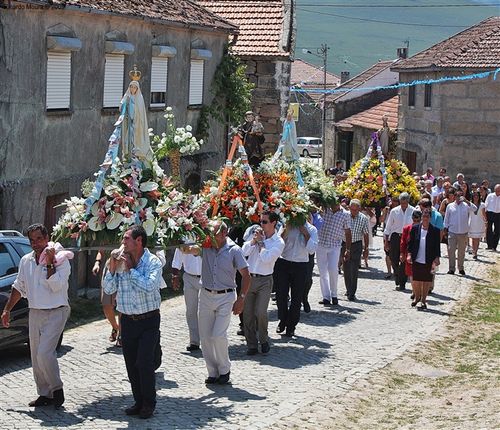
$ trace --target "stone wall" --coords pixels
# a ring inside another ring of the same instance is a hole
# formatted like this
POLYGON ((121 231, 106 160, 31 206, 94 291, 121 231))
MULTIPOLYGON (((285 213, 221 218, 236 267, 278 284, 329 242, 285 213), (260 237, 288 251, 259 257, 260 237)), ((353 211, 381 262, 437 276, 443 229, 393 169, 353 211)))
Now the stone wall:
MULTIPOLYGON (((125 56, 125 72, 124 91, 128 83, 128 73, 135 63, 143 75, 141 86, 146 105, 149 106, 151 53, 153 43, 175 46, 177 55, 169 59, 168 72, 167 104, 173 107, 179 125, 188 123, 196 127, 200 111, 198 107, 188 107, 190 52, 193 41, 212 51, 213 57, 205 62, 204 102, 210 103, 210 83, 222 56, 227 34, 167 26, 141 19, 127 18, 99 13, 91 16, 77 11, 55 10, 21 10, 3 9, 0 15, 0 164, 0 228, 23 229, 33 222, 44 222, 46 197, 56 194, 79 195, 82 180, 91 176, 99 168, 107 149, 107 142, 118 116, 118 109, 102 109, 105 55, 105 34, 116 29, 125 33, 127 40, 135 46, 134 54, 125 56), (46 36, 48 29, 61 23, 68 27, 82 43, 81 50, 72 54, 71 110, 62 112, 47 112, 45 108, 45 94, 47 57, 46 36)), ((183 160, 180 172, 185 176, 193 173, 204 179, 206 170, 214 170, 222 165, 225 153, 224 128, 213 120, 210 129, 210 136, 199 155, 183 160)), ((147 109, 149 126, 160 132, 164 124, 163 109, 147 109)))
MULTIPOLYGON (((408 107, 408 88, 402 89, 399 110, 400 138, 401 148, 417 153, 417 170, 423 172, 428 167, 432 167, 436 172, 441 167, 446 167, 449 174, 453 176, 460 171, 471 181, 477 181, 486 178, 495 183, 500 181, 498 165, 500 158, 500 85, 490 77, 472 81, 452 82, 432 85, 432 106, 424 109, 424 86, 417 86, 415 107, 408 107)), ((401 81, 406 82, 416 79, 440 78, 451 73, 401 73, 401 81)), ((465 74, 473 74, 476 70, 467 70, 465 74)))
POLYGON ((285 118, 290 96, 289 86, 290 84, 291 62, 287 60, 274 60, 267 58, 241 58, 247 67, 247 74, 249 81, 256 84, 252 94, 252 110, 261 117, 260 119, 264 127, 265 139, 264 148, 267 154, 274 152, 279 141, 282 130, 282 122, 285 118))

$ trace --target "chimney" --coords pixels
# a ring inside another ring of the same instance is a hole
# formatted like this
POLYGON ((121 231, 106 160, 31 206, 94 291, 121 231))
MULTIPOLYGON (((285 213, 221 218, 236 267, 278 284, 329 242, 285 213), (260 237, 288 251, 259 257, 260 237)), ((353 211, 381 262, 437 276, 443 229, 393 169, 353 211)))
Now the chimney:
POLYGON ((408 49, 407 47, 397 48, 397 58, 400 59, 404 59, 408 58, 408 49))
POLYGON ((341 79, 340 84, 342 84, 350 79, 350 72, 348 71, 342 71, 341 74, 341 79))

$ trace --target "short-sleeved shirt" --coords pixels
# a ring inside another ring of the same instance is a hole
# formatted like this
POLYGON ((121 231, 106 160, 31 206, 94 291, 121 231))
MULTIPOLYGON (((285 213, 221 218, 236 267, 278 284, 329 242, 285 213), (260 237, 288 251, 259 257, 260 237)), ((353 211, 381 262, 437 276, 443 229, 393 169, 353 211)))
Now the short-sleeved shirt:
POLYGON ((359 214, 355 217, 349 216, 351 221, 351 225, 352 243, 357 242, 363 240, 363 234, 369 234, 369 226, 368 217, 361 213, 357 213, 359 214))
POLYGON ((212 290, 219 290, 232 289, 236 288, 235 277, 238 270, 248 267, 248 265, 241 248, 230 239, 226 237, 226 243, 221 249, 209 248, 203 249, 202 264, 202 283, 203 287, 212 290))
POLYGON ((350 214, 351 213, 340 210, 333 212, 329 208, 323 216, 323 224, 318 234, 318 244, 323 247, 328 248, 335 246, 340 246, 345 237, 345 229, 351 229, 350 214))

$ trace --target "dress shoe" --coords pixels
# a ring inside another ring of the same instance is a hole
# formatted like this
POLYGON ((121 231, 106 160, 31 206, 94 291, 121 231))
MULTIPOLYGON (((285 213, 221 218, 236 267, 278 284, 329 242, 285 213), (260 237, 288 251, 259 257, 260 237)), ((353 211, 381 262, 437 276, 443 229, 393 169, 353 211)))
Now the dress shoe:
POLYGON ((322 305, 329 306, 331 304, 330 301, 331 300, 324 299, 320 301, 319 300, 319 304, 324 304, 322 305))
POLYGON ((205 384, 214 384, 218 382, 218 378, 216 377, 212 377, 210 376, 205 379, 205 384))
POLYGON ((258 349, 256 348, 251 348, 247 349, 247 355, 252 356, 257 354, 258 353, 258 349))
POLYGON ((466 274, 464 270, 459 270, 459 274, 463 276, 465 276, 465 274, 466 274))
POLYGON ((311 310, 311 309, 310 305, 308 301, 304 301, 303 306, 304 311, 305 313, 309 313, 311 310))
POLYGON ((355 295, 350 296, 348 297, 348 301, 356 301, 357 299, 355 295))
POLYGON ((28 405, 31 407, 47 406, 53 403, 53 399, 49 398, 45 396, 40 396, 35 400, 31 401, 28 405))
POLYGON ((413 299, 415 298, 415 294, 413 292, 410 297, 410 299, 414 300, 413 299))
POLYGON ((65 400, 63 388, 56 390, 53 393, 53 400, 54 408, 56 408, 56 409, 62 406, 65 400))
POLYGON ((284 335, 284 336, 289 337, 293 337, 295 334, 295 330, 293 329, 287 329, 284 335))
POLYGON ((277 327, 276 329, 276 333, 280 334, 281 333, 284 331, 285 331, 286 326, 280 322, 277 327))
POLYGON ((230 380, 230 372, 227 373, 219 376, 219 377, 217 381, 218 384, 223 385, 228 384, 230 380))
POLYGON ((261 351, 263 354, 267 354, 270 350, 270 346, 269 342, 266 342, 261 344, 261 351))
POLYGON ((477 255, 473 255, 473 257, 471 257, 475 260, 478 260, 478 256, 477 255))
POLYGON ((146 419, 150 418, 153 414, 155 409, 154 407, 148 405, 144 405, 141 409, 139 413, 139 417, 142 419, 146 419))
POLYGON ((454 270, 450 270, 446 273, 449 274, 453 274, 456 272, 454 270))
POLYGON ((138 415, 139 415, 140 412, 142 408, 142 406, 141 406, 136 403, 131 407, 125 409, 125 414, 129 416, 138 415))
POLYGON ((200 346, 195 344, 190 344, 190 345, 186 347, 186 350, 190 352, 192 352, 200 350, 200 346))
POLYGON ((334 297, 333 297, 331 301, 331 305, 335 306, 338 305, 338 298, 334 297))
POLYGON ((411 306, 411 307, 415 307, 417 305, 418 301, 412 301, 411 306))

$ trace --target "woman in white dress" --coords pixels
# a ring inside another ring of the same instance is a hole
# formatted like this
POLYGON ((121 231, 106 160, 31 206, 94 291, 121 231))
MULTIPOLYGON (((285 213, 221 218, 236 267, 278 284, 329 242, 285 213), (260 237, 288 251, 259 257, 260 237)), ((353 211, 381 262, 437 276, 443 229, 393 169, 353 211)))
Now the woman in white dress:
POLYGON ((473 204, 477 207, 476 211, 472 213, 469 219, 469 231, 468 236, 472 241, 472 249, 473 259, 477 260, 477 254, 479 246, 480 240, 485 236, 486 230, 486 224, 485 203, 481 201, 481 197, 479 191, 472 192, 471 200, 473 204))

